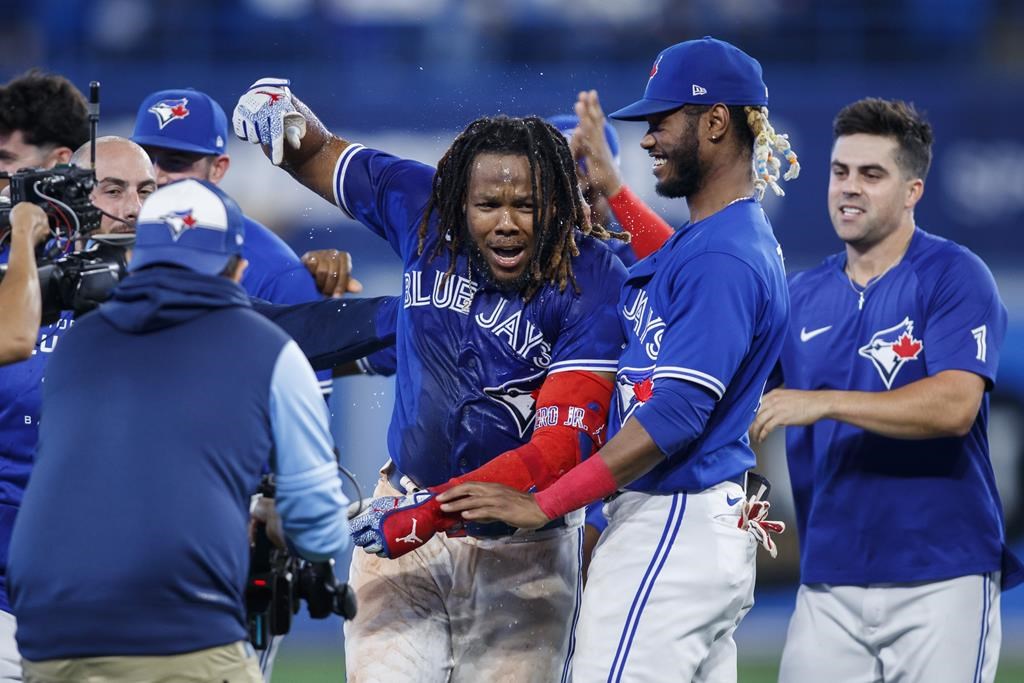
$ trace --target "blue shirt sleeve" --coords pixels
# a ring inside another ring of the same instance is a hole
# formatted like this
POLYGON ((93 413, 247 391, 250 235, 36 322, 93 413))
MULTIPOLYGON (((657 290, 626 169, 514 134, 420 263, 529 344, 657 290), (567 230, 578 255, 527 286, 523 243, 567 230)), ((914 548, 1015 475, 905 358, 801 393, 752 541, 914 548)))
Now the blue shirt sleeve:
MULTIPOLYGON (((397 348, 392 344, 358 360, 357 365, 361 372, 368 375, 393 376, 397 370, 397 348)), ((397 317, 401 302, 400 297, 387 297, 380 309, 377 322, 378 334, 382 335, 389 334, 394 338, 397 325, 397 317)))
POLYGON ((394 251, 407 263, 417 254, 419 243, 419 225, 431 193, 435 169, 430 166, 353 144, 344 150, 337 163, 334 174, 335 201, 345 214, 363 224, 388 241, 394 251))
POLYGON ((947 370, 961 370, 975 373, 984 378, 990 388, 995 382, 1000 349, 1007 327, 1007 311, 1001 300, 994 280, 987 266, 974 254, 965 250, 952 261, 932 287, 933 294, 929 302, 926 327, 922 338, 928 376, 947 370))
POLYGON ((290 341, 281 350, 272 375, 270 390, 270 418, 274 442, 273 466, 276 488, 276 507, 281 517, 286 535, 302 556, 315 562, 333 558, 340 567, 343 552, 350 546, 347 517, 348 500, 343 493, 328 424, 327 408, 319 393, 314 373, 295 343, 290 341))
POLYGON ((763 285, 749 266, 733 256, 717 252, 704 252, 688 261, 678 269, 667 298, 673 305, 661 313, 665 324, 656 365, 652 373, 653 391, 651 398, 637 409, 634 415, 667 457, 679 452, 703 429, 714 405, 714 399, 721 399, 750 347, 765 296, 763 285))
MULTIPOLYGON (((617 312, 617 305, 621 289, 626 277, 626 270, 621 261, 603 246, 581 244, 581 253, 585 249, 595 250, 594 257, 585 264, 590 269, 575 273, 580 291, 579 295, 571 298, 568 309, 561 317, 559 333, 552 349, 549 372, 579 370, 612 373, 616 371, 624 339, 617 312)), ((576 263, 583 263, 583 258, 577 258, 576 263)))
POLYGON ((395 344, 394 297, 365 298, 327 299, 308 303, 285 306, 276 305, 255 299, 251 300, 253 309, 276 324, 294 340, 314 368, 327 369, 353 361, 386 346, 395 344))

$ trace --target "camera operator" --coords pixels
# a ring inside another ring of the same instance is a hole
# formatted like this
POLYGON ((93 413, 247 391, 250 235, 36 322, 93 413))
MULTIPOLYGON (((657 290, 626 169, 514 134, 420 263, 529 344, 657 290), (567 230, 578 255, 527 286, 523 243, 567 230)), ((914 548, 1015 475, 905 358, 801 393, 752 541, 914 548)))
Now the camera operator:
POLYGON ((86 99, 65 77, 36 70, 32 70, 0 87, 0 171, 12 173, 22 168, 51 168, 57 164, 68 163, 73 151, 88 140, 89 132, 86 99))
POLYGON ((35 265, 34 246, 49 234, 48 218, 40 207, 23 201, 13 208, 11 215, 10 250, 7 273, 0 285, 0 366, 29 359, 34 349, 40 325, 41 307, 38 273, 35 265))
MULTIPOLYGON (((3 316, 29 315, 38 331, 38 339, 30 333, 34 348, 28 348, 29 359, 0 367, 0 683, 21 681, 20 659, 14 638, 16 623, 8 603, 6 584, 7 551, 12 527, 32 465, 38 435, 40 387, 47 360, 57 343, 73 322, 72 314, 66 313, 53 324, 39 327, 38 309, 27 310, 2 305, 3 316)), ((73 151, 89 139, 89 125, 85 98, 66 78, 33 71, 0 87, 0 171, 11 172, 27 167, 47 169, 70 160, 73 151)), ((0 292, 12 286, 17 292, 19 265, 26 265, 34 272, 35 266, 28 249, 18 248, 22 241, 13 235, 10 243, 0 247, 0 263, 11 261, 0 292)), ((12 214, 12 226, 20 218, 12 214)), ((29 289, 39 286, 28 282, 29 289)))
POLYGON ((256 683, 262 680, 246 635, 243 593, 249 557, 246 536, 249 498, 268 459, 276 478, 276 502, 286 535, 300 554, 315 562, 338 557, 348 544, 346 509, 327 424, 327 411, 311 368, 293 341, 252 309, 240 282, 245 266, 243 216, 235 203, 211 183, 189 179, 160 188, 146 201, 138 221, 137 241, 129 266, 131 274, 96 313, 82 318, 52 357, 42 395, 46 418, 41 426, 37 463, 11 541, 10 577, 26 681, 166 681, 199 680, 256 683), (102 410, 88 409, 102 397, 102 410))

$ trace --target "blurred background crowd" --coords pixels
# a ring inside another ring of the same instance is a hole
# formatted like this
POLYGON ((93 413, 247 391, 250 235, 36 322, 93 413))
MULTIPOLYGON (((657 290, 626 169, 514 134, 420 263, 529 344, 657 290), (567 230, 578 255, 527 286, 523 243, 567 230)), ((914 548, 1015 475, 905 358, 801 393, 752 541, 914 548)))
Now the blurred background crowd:
MULTIPOLYGON (((1013 545, 1024 551, 1024 134, 1024 3, 1011 0, 576 0, 164 0, 3 0, 4 20, 0 25, 0 81, 37 66, 65 75, 86 92, 89 80, 102 81, 101 134, 128 135, 141 97, 156 89, 195 87, 216 97, 228 112, 249 83, 262 76, 285 76, 328 126, 350 139, 434 164, 456 133, 479 114, 548 115, 569 112, 579 90, 596 88, 608 109, 639 97, 655 54, 670 43, 709 34, 733 42, 761 61, 770 90, 772 121, 790 136, 805 171, 781 199, 769 194, 764 201, 792 271, 808 267, 841 247, 830 226, 825 204, 832 117, 844 105, 865 95, 907 99, 926 111, 936 133, 935 158, 917 218, 921 227, 969 246, 991 266, 1011 316, 989 425, 993 461, 1013 545)), ((386 244, 259 158, 257 150, 232 139, 233 172, 224 185, 246 212, 279 232, 298 253, 329 246, 353 252, 356 275, 372 295, 399 293, 399 263, 386 244)), ((780 559, 760 558, 758 603, 738 632, 743 681, 775 666, 798 579, 796 529, 779 540, 780 559)), ((367 491, 385 455, 384 435, 391 408, 392 386, 389 378, 359 377, 336 381, 332 413, 343 461, 357 472, 367 491)), ((302 625, 287 645, 274 680, 336 680, 342 657, 336 644, 338 621, 302 625)), ((644 124, 615 123, 622 140, 622 173, 635 192, 674 225, 686 221, 685 202, 665 202, 654 194, 648 157, 638 146, 644 124)), ((1024 660, 1024 592, 1005 594, 1003 661, 1024 660)), ((793 521, 780 435, 776 434, 759 465, 776 484, 775 496, 787 520, 793 521)))

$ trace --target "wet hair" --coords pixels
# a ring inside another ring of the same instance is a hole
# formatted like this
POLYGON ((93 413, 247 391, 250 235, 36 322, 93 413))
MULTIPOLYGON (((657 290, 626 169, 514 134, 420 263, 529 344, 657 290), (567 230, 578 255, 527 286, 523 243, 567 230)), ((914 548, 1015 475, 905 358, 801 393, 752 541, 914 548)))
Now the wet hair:
POLYGON ((932 157, 931 147, 933 140, 932 128, 923 115, 915 109, 914 105, 900 100, 887 100, 879 98, 864 98, 844 107, 838 114, 833 123, 834 138, 857 134, 877 135, 892 138, 897 142, 896 162, 906 177, 926 179, 932 157))
POLYGON ((448 276, 454 273, 458 255, 467 248, 468 228, 465 213, 470 176, 476 159, 480 154, 510 154, 525 156, 530 165, 535 249, 527 268, 528 278, 522 293, 528 301, 544 284, 551 283, 563 291, 570 282, 578 290, 572 270, 572 258, 580 254, 575 239, 576 231, 602 239, 629 239, 625 233, 609 231, 599 225, 592 224, 585 209, 571 152, 563 134, 539 117, 515 118, 501 115, 476 119, 458 136, 438 164, 429 201, 419 227, 419 253, 423 251, 431 217, 436 213, 439 239, 432 255, 437 257, 447 250, 449 258, 448 276))
POLYGON ((89 139, 87 104, 83 95, 71 82, 62 76, 34 69, 0 87, 0 134, 8 135, 17 130, 21 130, 26 143, 37 146, 66 147, 74 151, 89 139))
MULTIPOLYGON (((766 189, 770 187, 776 195, 782 196, 786 193, 778 183, 781 173, 780 155, 786 160, 788 167, 783 179, 787 181, 795 179, 800 174, 800 167, 797 156, 789 143, 788 135, 777 133, 769 121, 767 108, 760 106, 727 105, 730 115, 731 127, 736 143, 740 149, 749 151, 751 155, 752 171, 755 195, 758 200, 762 199, 766 189)), ((683 109, 688 115, 697 116, 711 109, 711 105, 684 105, 683 109)))

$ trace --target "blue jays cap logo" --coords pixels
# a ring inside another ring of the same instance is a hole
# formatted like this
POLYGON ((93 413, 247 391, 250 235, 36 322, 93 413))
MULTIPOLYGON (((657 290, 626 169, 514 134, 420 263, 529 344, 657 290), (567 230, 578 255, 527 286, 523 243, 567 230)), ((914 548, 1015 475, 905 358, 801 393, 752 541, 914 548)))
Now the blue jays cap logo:
POLYGON ((859 355, 871 360, 887 389, 891 389, 894 380, 900 369, 909 361, 917 360, 923 349, 923 341, 913 337, 914 322, 906 317, 899 324, 875 333, 867 344, 858 350, 859 355))
POLYGON ((194 228, 198 222, 193 215, 193 209, 189 209, 181 211, 173 211, 159 217, 167 226, 171 234, 172 239, 176 242, 186 230, 194 228))
POLYGON ((163 129, 166 125, 175 120, 182 119, 189 115, 188 102, 188 98, 182 98, 178 99, 170 99, 162 100, 149 107, 148 112, 153 113, 156 117, 158 121, 159 129, 163 129))

